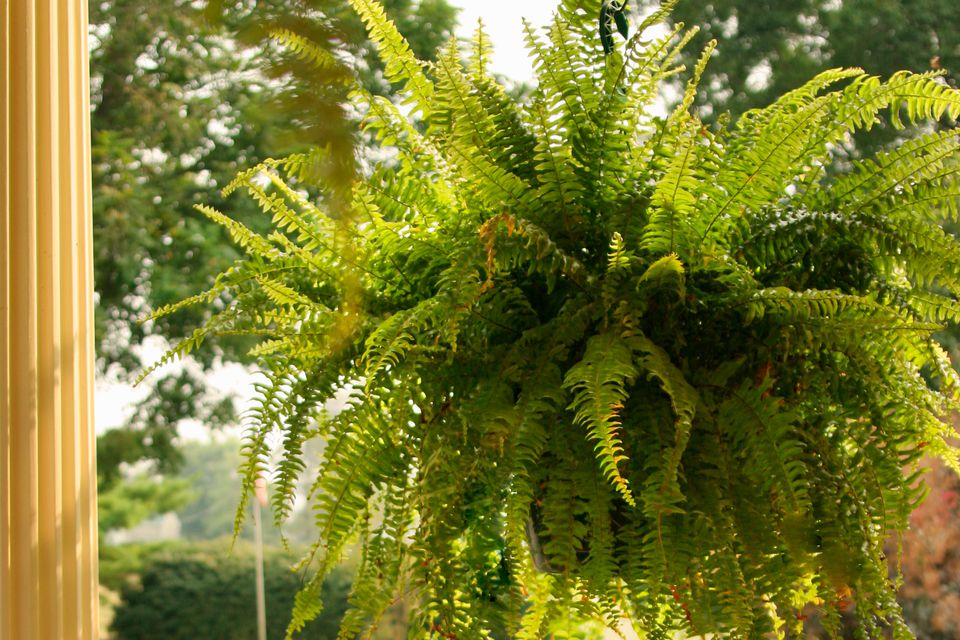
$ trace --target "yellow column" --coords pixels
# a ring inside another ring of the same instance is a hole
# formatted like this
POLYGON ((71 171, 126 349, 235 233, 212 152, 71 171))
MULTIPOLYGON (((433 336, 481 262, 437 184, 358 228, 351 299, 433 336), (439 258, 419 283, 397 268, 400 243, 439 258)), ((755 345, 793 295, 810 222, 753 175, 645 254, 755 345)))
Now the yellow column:
POLYGON ((98 631, 96 483, 92 404, 93 382, 93 306, 87 33, 86 0, 0 0, 0 305, 0 640, 95 639, 98 631))

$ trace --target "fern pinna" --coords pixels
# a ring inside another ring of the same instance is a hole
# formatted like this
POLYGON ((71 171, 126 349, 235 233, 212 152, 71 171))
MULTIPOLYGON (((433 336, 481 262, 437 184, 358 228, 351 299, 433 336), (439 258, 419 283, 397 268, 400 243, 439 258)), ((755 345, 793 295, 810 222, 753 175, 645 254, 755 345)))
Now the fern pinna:
POLYGON ((192 303, 222 302, 207 326, 169 355, 181 355, 209 335, 238 332, 264 336, 256 351, 266 374, 246 445, 245 488, 262 472, 273 473, 277 519, 291 512, 297 479, 306 467, 320 466, 310 496, 319 538, 303 565, 308 580, 294 607, 291 635, 320 610, 319 585, 354 544, 362 556, 341 638, 371 637, 383 613, 400 597, 410 602, 410 638, 562 638, 588 618, 615 627, 626 618, 644 638, 672 637, 673 632, 742 638, 799 633, 804 605, 816 605, 836 633, 840 610, 854 605, 863 637, 910 637, 896 605, 882 546, 922 497, 917 460, 930 451, 957 465, 943 418, 957 403, 958 379, 932 334, 960 317, 960 246, 940 226, 941 217, 957 218, 960 135, 927 125, 960 115, 960 95, 933 74, 900 73, 884 81, 857 70, 828 70, 765 109, 746 113, 734 127, 703 127, 691 106, 707 49, 680 104, 668 117, 655 116, 659 87, 681 71, 674 60, 692 32, 651 30, 670 6, 650 17, 606 56, 591 13, 566 0, 546 30, 525 30, 539 81, 528 100, 512 99, 486 70, 490 45, 480 29, 467 63, 455 41, 430 65, 417 60, 375 0, 352 0, 384 58, 387 77, 401 93, 396 102, 356 89, 352 96, 368 140, 389 151, 360 171, 345 197, 309 181, 305 156, 269 161, 241 175, 230 189, 246 189, 274 219, 275 231, 263 237, 216 211, 200 208, 226 227, 248 255, 192 303), (851 159, 839 153, 853 131, 871 127, 881 109, 914 126, 902 145, 874 158, 851 159), (310 437, 327 441, 321 461, 304 460, 302 443, 310 437), (281 433, 281 461, 270 470, 268 444, 281 433), (335 396, 347 399, 341 412, 326 418, 322 407, 335 396))

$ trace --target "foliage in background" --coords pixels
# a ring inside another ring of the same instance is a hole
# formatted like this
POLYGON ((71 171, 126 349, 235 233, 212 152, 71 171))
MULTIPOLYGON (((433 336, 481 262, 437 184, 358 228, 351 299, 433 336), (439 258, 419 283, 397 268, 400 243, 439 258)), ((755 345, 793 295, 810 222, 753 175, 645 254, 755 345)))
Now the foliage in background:
POLYGON ((679 71, 675 60, 690 34, 678 29, 653 37, 644 27, 607 57, 596 34, 595 14, 568 0, 543 34, 527 33, 539 80, 530 102, 519 106, 486 74, 489 42, 478 32, 469 65, 452 46, 430 66, 418 61, 375 1, 353 0, 416 120, 357 86, 354 96, 367 130, 396 149, 396 161, 373 167, 352 189, 348 214, 303 196, 305 157, 267 162, 241 174, 225 191, 246 190, 273 218, 275 229, 263 236, 208 206, 200 210, 227 228, 249 257, 209 290, 182 304, 225 302, 208 323, 162 359, 183 356, 209 336, 247 332, 265 339, 253 350, 267 372, 245 448, 246 490, 268 466, 268 438, 282 436, 283 458, 273 469, 275 517, 281 521, 291 512, 305 441, 318 436, 329 442, 311 496, 319 539, 302 565, 313 572, 295 606, 291 632, 322 611, 321 583, 356 534, 363 552, 341 638, 368 631, 398 593, 416 592, 411 622, 418 637, 494 637, 496 627, 517 638, 561 637, 583 617, 613 624, 625 614, 649 637, 667 637, 673 630, 750 637, 799 627, 803 604, 819 605, 829 630, 838 631, 840 611, 856 605, 861 635, 907 637, 882 552, 887 532, 902 530, 921 492, 913 485, 922 449, 956 462, 941 415, 956 403, 957 377, 931 333, 960 316, 960 247, 939 227, 939 215, 953 215, 960 140, 955 133, 926 133, 885 154, 830 173, 831 148, 887 109, 913 123, 960 116, 960 96, 935 76, 899 73, 884 81, 857 70, 826 72, 730 128, 707 128, 689 109, 711 47, 702 56, 680 105, 666 120, 648 115, 660 85, 679 71), (348 408, 315 430, 323 402, 345 387, 352 392, 348 408))
MULTIPOLYGON (((237 437, 207 443, 188 442, 180 446, 184 461, 177 473, 169 476, 170 480, 183 483, 189 487, 190 501, 173 509, 180 521, 180 537, 191 542, 231 538, 233 531, 240 479, 237 471, 242 461, 240 452, 241 444, 237 437)), ((300 510, 285 531, 285 536, 292 545, 304 547, 314 540, 309 510, 300 510)), ((264 522, 263 536, 267 544, 281 545, 280 532, 267 517, 264 522)), ((245 540, 252 539, 252 529, 247 527, 241 534, 245 540)), ((308 446, 304 453, 310 455, 314 446, 308 446)))
POLYGON ((139 406, 125 428, 114 429, 100 435, 97 442, 98 482, 98 521, 101 532, 132 527, 153 515, 179 509, 194 499, 188 479, 175 477, 184 459, 177 437, 177 426, 181 420, 195 417, 198 405, 205 409, 207 427, 214 429, 229 423, 233 418, 232 403, 228 400, 211 400, 203 398, 203 384, 185 370, 178 374, 168 375, 159 380, 148 396, 139 406))
MULTIPOLYGON (((251 548, 239 547, 229 556, 224 546, 201 547, 168 545, 138 548, 146 555, 139 558, 138 577, 134 582, 125 581, 120 584, 121 598, 110 629, 118 640, 254 640, 257 636, 254 590, 254 560, 251 548)), ((301 584, 300 576, 290 570, 291 555, 274 551, 265 555, 266 608, 269 639, 283 637, 290 605, 301 584)), ((328 640, 335 637, 346 606, 349 578, 345 569, 332 574, 324 583, 322 591, 329 606, 325 612, 304 629, 298 637, 305 639, 328 640)), ((138 549, 120 547, 111 549, 110 554, 138 549)))
MULTIPOLYGON (((248 545, 239 545, 230 553, 226 541, 199 544, 173 542, 111 546, 102 550, 100 558, 101 584, 117 594, 110 616, 116 615, 119 621, 112 627, 115 640, 185 639, 238 640, 255 637, 253 622, 253 551, 248 545), (202 629, 206 635, 198 634, 195 629, 202 629)), ((298 575, 288 569, 294 556, 275 548, 266 552, 266 569, 268 604, 268 638, 282 638, 290 608, 300 583, 298 575)), ((339 622, 346 609, 352 566, 339 567, 326 581, 322 593, 327 606, 322 617, 307 626, 297 638, 331 640, 337 637, 339 622)), ((373 640, 407 640, 408 634, 401 600, 386 613, 373 635, 373 640)), ((585 625, 573 635, 576 640, 602 640, 601 629, 585 625)))
POLYGON ((960 516, 960 480, 954 472, 937 461, 929 460, 931 470, 924 476, 931 495, 911 514, 909 531, 904 534, 902 565, 904 584, 901 594, 906 619, 921 640, 955 640, 960 637, 960 516))
MULTIPOLYGON (((187 0, 108 0, 90 4, 93 153, 93 190, 99 372, 122 377, 142 366, 133 347, 151 333, 174 338, 185 336, 209 315, 206 309, 191 310, 176 319, 137 325, 136 317, 191 294, 199 283, 210 284, 240 256, 223 231, 209 224, 193 207, 200 202, 228 208, 243 223, 265 231, 269 222, 254 203, 242 198, 210 198, 208 194, 244 168, 276 154, 305 150, 337 133, 352 150, 352 137, 340 114, 345 93, 333 80, 347 73, 344 63, 318 72, 261 41, 270 29, 295 26, 334 50, 360 59, 366 84, 373 90, 387 90, 370 45, 360 35, 361 25, 343 0, 315 0, 299 2, 212 3, 206 7, 187 0), (308 98, 308 111, 297 105, 308 98)), ((182 462, 177 443, 177 424, 191 417, 214 429, 235 419, 232 401, 208 394, 203 374, 192 368, 157 379, 126 426, 101 435, 97 446, 103 527, 134 525, 139 518, 182 504, 188 497, 177 482, 154 478, 174 471, 182 462), (121 484, 124 469, 137 464, 150 468, 137 477, 135 488, 121 484)), ((444 0, 391 0, 386 9, 396 18, 420 55, 427 57, 451 35, 457 11, 444 0)), ((244 355, 252 341, 224 336, 194 352, 204 370, 219 360, 248 362, 244 355)))
MULTIPOLYGON (((162 542, 139 543, 105 546, 100 550, 98 561, 99 577, 101 586, 118 593, 124 586, 135 582, 153 557, 160 556, 174 555, 185 546, 180 541, 160 541, 162 542)), ((223 555, 227 554, 228 548, 223 544, 223 555)))
POLYGON ((189 482, 182 479, 159 476, 138 475, 124 481, 108 485, 107 489, 98 490, 98 522, 101 538, 105 537, 108 531, 132 528, 154 515, 175 511, 188 505, 193 498, 192 489, 189 482))
POLYGON ((178 474, 179 478, 190 484, 195 498, 177 511, 181 526, 181 537, 192 540, 208 540, 227 537, 232 534, 239 478, 236 472, 241 460, 238 440, 232 438, 219 442, 186 444, 182 446, 184 463, 178 474))
MULTIPOLYGON (((698 51, 710 40, 717 40, 719 44, 698 90, 698 101, 709 106, 704 115, 710 121, 728 110, 735 119, 748 110, 763 107, 824 69, 839 67, 861 67, 869 73, 886 77, 903 69, 919 72, 941 69, 947 71, 946 81, 954 87, 960 67, 960 5, 952 0, 711 0, 703 2, 679 2, 671 17, 672 22, 701 28, 692 45, 680 57, 689 66, 695 63, 698 51)), ((890 143, 899 132, 883 117, 877 129, 857 137, 867 152, 890 143)), ((640 6, 650 10, 659 5, 654 0, 640 0, 640 6)))

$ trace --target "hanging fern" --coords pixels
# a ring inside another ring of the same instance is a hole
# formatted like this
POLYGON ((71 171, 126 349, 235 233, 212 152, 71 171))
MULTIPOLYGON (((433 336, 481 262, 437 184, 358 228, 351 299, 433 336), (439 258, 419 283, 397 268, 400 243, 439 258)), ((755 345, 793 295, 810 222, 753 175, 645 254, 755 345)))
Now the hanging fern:
MULTIPOLYGON (((652 38, 646 22, 624 42, 596 36, 596 15, 567 0, 543 33, 525 28, 539 83, 528 102, 516 102, 488 75, 489 41, 479 29, 467 64, 454 43, 431 66, 418 61, 375 0, 353 0, 412 114, 357 88, 352 96, 367 136, 394 151, 346 188, 305 182, 307 156, 269 162, 240 176, 229 189, 245 188, 273 220, 276 231, 260 236, 217 211, 201 208, 249 254, 207 292, 168 308, 223 301, 209 324, 162 359, 182 356, 211 333, 247 333, 265 337, 255 351, 267 370, 245 444, 244 500, 268 465, 268 441, 282 442, 273 503, 279 520, 290 512, 308 437, 327 439, 310 497, 320 535, 302 566, 308 580, 295 605, 291 634, 320 611, 319 584, 355 540, 362 556, 341 638, 370 637, 391 601, 408 599, 412 638, 566 637, 561 629, 587 617, 613 627, 624 617, 646 638, 666 638, 675 632, 748 639, 797 631, 803 606, 818 605, 828 622, 853 603, 865 637, 907 637, 881 551, 888 534, 903 529, 922 492, 914 484, 920 456, 931 451, 958 465, 943 416, 957 406, 958 380, 932 336, 945 322, 960 319, 960 246, 939 227, 938 216, 956 218, 960 140, 955 130, 919 135, 877 158, 835 164, 832 148, 888 108, 899 126, 959 116, 960 95, 930 74, 899 73, 886 82, 855 70, 829 70, 767 108, 745 114, 735 128, 705 128, 690 107, 709 49, 693 73, 682 105, 667 118, 650 116, 661 82, 681 71, 673 63, 691 33, 680 28, 652 38), (321 408, 334 396, 349 398, 341 413, 323 422, 321 408), (303 187, 318 187, 323 196, 312 202, 303 187)), ((308 59, 327 60, 293 33, 277 35, 308 59)))

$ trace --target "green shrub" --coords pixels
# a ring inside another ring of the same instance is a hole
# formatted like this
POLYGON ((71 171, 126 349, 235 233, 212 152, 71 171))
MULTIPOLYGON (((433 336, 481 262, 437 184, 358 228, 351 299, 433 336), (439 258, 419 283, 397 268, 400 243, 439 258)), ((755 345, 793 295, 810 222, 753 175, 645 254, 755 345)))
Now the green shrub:
POLYGON ((138 576, 151 561, 155 557, 174 554, 187 548, 180 542, 174 541, 162 541, 149 543, 136 543, 116 545, 103 545, 100 549, 98 557, 99 581, 101 585, 113 591, 118 592, 138 576))
POLYGON ((566 0, 544 34, 526 33, 540 83, 529 101, 518 105, 487 73, 488 41, 479 31, 467 66, 454 43, 430 66, 419 62, 374 0, 352 0, 384 57, 387 78, 402 88, 407 110, 357 89, 354 96, 368 135, 395 149, 394 159, 372 166, 352 185, 324 182, 319 204, 305 196, 315 156, 266 162, 241 175, 227 190, 246 189, 273 218, 276 229, 265 237, 206 207, 248 253, 208 291, 182 303, 219 303, 209 324, 165 355, 164 361, 190 351, 208 335, 247 333, 266 337, 255 350, 266 374, 246 442, 245 487, 269 467, 269 443, 278 431, 284 451, 273 470, 275 517, 290 514, 307 438, 327 439, 311 499, 319 536, 312 577, 298 596, 291 632, 322 611, 321 584, 358 534, 363 552, 341 636, 352 639, 371 627, 398 594, 412 593, 412 637, 481 639, 501 628, 512 638, 563 637, 555 623, 587 617, 612 625, 625 615, 649 638, 713 634, 749 639, 800 628, 804 604, 816 603, 834 632, 842 610, 856 606, 862 637, 906 636, 882 549, 888 532, 902 530, 922 491, 913 485, 923 450, 958 464, 941 416, 957 404, 958 377, 931 334, 960 316, 960 247, 939 225, 941 215, 957 216, 958 132, 922 131, 895 150, 850 164, 831 153, 855 130, 869 128, 880 109, 889 109, 896 124, 960 116, 960 95, 930 74, 899 73, 884 82, 859 70, 829 70, 730 128, 704 126, 689 109, 711 47, 702 55, 681 105, 665 119, 651 116, 661 82, 681 71, 673 63, 689 32, 649 33, 660 12, 606 56, 594 13, 566 0), (349 396, 345 410, 316 426, 323 404, 338 394, 349 396))
MULTIPOLYGON (((145 561, 137 581, 127 581, 121 590, 121 601, 117 607, 111 629, 119 640, 257 640, 254 556, 247 550, 228 557, 225 551, 169 548, 162 553, 145 561)), ((301 586, 301 577, 290 570, 292 559, 289 555, 272 552, 265 556, 265 583, 268 638, 283 638, 295 596, 301 586)), ((337 571, 326 580, 322 590, 327 609, 296 637, 323 640, 336 638, 340 620, 345 610, 349 579, 345 571, 337 571)))

